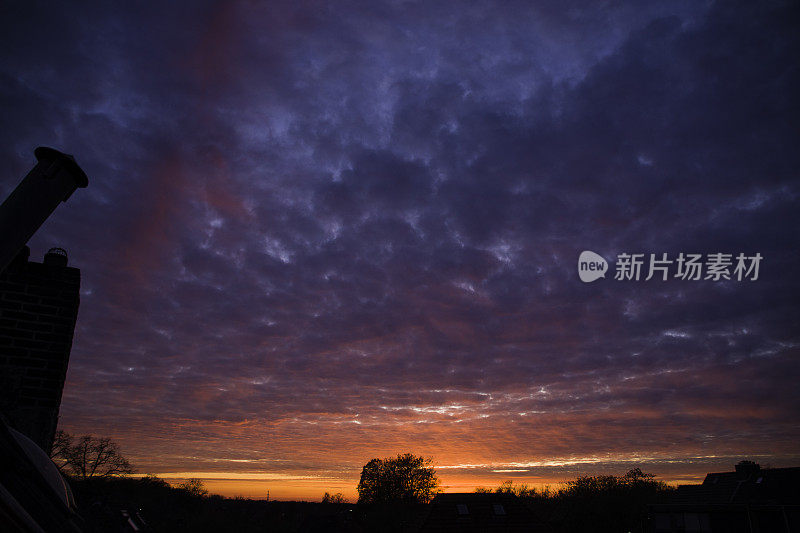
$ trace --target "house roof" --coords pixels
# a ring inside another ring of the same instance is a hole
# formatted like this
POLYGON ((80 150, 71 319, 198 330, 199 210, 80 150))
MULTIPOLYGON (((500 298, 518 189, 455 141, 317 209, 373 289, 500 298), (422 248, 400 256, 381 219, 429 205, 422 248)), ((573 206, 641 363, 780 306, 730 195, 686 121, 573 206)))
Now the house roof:
POLYGON ((680 485, 669 503, 676 504, 797 504, 800 500, 800 467, 786 468, 761 468, 756 464, 745 465, 745 468, 740 468, 741 463, 734 472, 709 473, 701 485, 680 485))
POLYGON ((446 493, 437 495, 431 504, 430 511, 419 533, 479 532, 484 533, 511 533, 520 532, 533 533, 550 531, 519 498, 512 494, 502 493, 446 493))

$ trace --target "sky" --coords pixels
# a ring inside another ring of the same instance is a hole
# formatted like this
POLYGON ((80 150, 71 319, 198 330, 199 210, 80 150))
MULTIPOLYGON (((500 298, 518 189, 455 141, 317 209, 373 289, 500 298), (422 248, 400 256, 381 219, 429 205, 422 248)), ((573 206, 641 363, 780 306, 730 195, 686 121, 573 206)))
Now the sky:
POLYGON ((112 437, 138 470, 176 479, 200 476, 215 493, 317 501, 326 490, 354 497, 360 469, 369 459, 409 452, 432 458, 446 491, 466 491, 503 482, 554 483, 585 474, 622 473, 637 466, 671 482, 698 482, 710 471, 729 471, 742 458, 777 467, 800 465, 800 235, 799 65, 800 11, 796 2, 393 1, 43 2, 11 0, 0 7, 0 197, 5 198, 34 164, 33 148, 44 144, 74 155, 90 181, 57 209, 28 244, 36 261, 52 246, 64 247, 81 274, 81 302, 60 413, 61 430, 112 437), (757 279, 649 279, 614 279, 620 253, 676 259, 681 253, 762 255, 757 279), (578 277, 578 255, 593 250, 610 263, 605 277, 586 284, 578 277))

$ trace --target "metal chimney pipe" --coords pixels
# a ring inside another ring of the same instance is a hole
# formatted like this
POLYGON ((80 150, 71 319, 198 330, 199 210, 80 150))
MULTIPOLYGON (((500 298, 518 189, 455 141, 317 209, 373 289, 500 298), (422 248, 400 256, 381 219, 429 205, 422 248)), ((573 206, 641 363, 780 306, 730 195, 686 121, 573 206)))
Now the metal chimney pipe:
POLYGON ((88 184, 88 178, 72 156, 47 147, 37 147, 34 152, 38 162, 0 207, 0 273, 4 270, 22 248, 61 202, 65 202, 78 187, 85 188, 88 184))

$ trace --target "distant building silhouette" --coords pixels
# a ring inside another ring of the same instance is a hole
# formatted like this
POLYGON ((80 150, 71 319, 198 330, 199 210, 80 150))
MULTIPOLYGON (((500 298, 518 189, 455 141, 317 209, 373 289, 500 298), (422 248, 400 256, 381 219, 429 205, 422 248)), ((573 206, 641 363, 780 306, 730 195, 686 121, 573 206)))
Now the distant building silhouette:
POLYGON ((681 485, 667 503, 649 506, 654 533, 693 532, 731 532, 754 533, 758 532, 781 533, 800 532, 800 467, 788 468, 762 468, 755 462, 741 461, 733 472, 709 473, 701 485, 681 485))
POLYGON ((533 533, 542 533, 551 531, 548 526, 538 519, 519 497, 509 493, 444 493, 436 496, 430 504, 430 511, 418 532, 423 533, 448 533, 452 532, 475 533, 514 533, 518 532, 533 533))
POLYGON ((52 249, 45 255, 43 263, 28 262, 30 250, 26 246, 0 275, 0 410, 11 426, 32 440, 48 454, 51 450, 58 420, 58 416, 79 304, 80 270, 67 266, 68 259, 65 250, 52 249))

